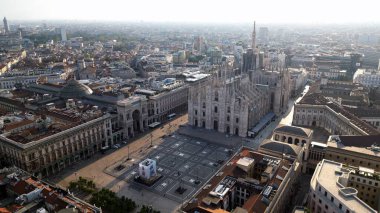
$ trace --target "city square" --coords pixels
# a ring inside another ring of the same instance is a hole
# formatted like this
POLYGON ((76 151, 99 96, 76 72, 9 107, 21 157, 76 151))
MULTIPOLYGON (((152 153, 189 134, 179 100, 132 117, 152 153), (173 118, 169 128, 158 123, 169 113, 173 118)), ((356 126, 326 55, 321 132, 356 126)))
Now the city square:
POLYGON ((163 141, 158 145, 153 146, 144 158, 139 159, 129 159, 127 157, 106 168, 104 172, 120 180, 124 180, 130 184, 135 188, 142 188, 180 203, 194 194, 212 175, 216 173, 223 163, 227 161, 233 154, 236 151, 226 147, 191 138, 183 135, 174 134, 171 136, 162 138, 163 141), (147 158, 157 161, 157 173, 163 176, 156 182, 151 187, 134 181, 134 177, 138 174, 138 162, 147 158), (177 187, 181 187, 187 189, 181 194, 176 192, 177 187))

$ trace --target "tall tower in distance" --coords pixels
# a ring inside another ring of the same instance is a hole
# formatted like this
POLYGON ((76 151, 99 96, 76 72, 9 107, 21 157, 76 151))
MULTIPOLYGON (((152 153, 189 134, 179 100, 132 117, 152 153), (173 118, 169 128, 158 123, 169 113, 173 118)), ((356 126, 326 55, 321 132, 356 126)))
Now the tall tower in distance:
POLYGON ((256 40, 256 25, 254 20, 254 25, 252 35, 252 53, 253 51, 252 58, 252 67, 251 69, 255 71, 256 70, 257 58, 258 53, 257 55, 256 40))
POLYGON ((61 28, 60 32, 61 30, 61 40, 65 42, 67 41, 67 37, 66 30, 65 28, 61 28))
POLYGON ((8 23, 6 17, 4 17, 3 21, 5 33, 9 33, 9 28, 8 23))
POLYGON ((256 33, 255 20, 254 22, 254 26, 252 34, 252 48, 254 51, 255 53, 256 47, 256 33))

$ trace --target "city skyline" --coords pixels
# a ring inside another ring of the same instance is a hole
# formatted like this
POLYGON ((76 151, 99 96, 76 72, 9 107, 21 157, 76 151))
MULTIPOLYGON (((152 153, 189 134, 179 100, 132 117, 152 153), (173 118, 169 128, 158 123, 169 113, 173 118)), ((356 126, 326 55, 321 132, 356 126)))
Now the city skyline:
POLYGON ((59 1, 49 1, 35 0, 31 1, 21 0, 4 0, 0 9, 0 14, 11 20, 74 20, 97 21, 136 21, 159 22, 184 22, 207 23, 225 23, 248 22, 255 20, 262 23, 294 23, 313 24, 336 23, 378 23, 380 19, 380 15, 376 10, 375 2, 367 0, 362 1, 360 5, 366 5, 366 10, 362 10, 356 5, 324 0, 312 5, 307 2, 299 0, 285 1, 272 0, 263 2, 247 2, 240 0, 231 3, 224 0, 217 3, 213 2, 196 0, 187 5, 179 4, 172 0, 153 1, 149 0, 142 2, 137 2, 114 0, 107 1, 106 5, 97 1, 79 1, 68 0, 63 3, 59 1))
POLYGON ((0 212, 33 212, 124 213, 128 212, 149 213, 221 213, 276 212, 280 213, 355 212, 380 213, 380 18, 375 4, 367 0, 356 3, 321 0, 309 3, 300 0, 234 1, 203 1, 145 0, 139 1, 123 0, 94 1, 86 0, 1 0, 0 15, 2 22, 0 29, 0 175, 2 184, 0 188, 0 212))

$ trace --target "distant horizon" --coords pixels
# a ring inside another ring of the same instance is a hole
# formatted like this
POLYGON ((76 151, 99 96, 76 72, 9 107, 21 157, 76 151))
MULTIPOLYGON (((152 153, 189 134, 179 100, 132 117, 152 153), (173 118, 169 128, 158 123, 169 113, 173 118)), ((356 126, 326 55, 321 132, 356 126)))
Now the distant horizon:
POLYGON ((277 26, 281 25, 288 26, 305 26, 303 25, 312 26, 321 26, 336 25, 340 26, 351 25, 355 26, 360 25, 361 27, 365 27, 362 25, 380 25, 380 21, 376 21, 350 22, 299 22, 264 22, 266 21, 260 22, 255 20, 251 22, 246 21, 226 22, 208 22, 186 21, 166 21, 136 20, 118 20, 86 19, 11 19, 6 16, 1 16, 1 21, 5 17, 11 26, 13 21, 18 24, 21 23, 38 23, 42 24, 46 22, 47 23, 100 23, 123 24, 121 23, 142 24, 185 24, 194 25, 192 24, 201 25, 229 25, 233 24, 242 25, 253 25, 254 21, 256 21, 257 27, 264 26, 277 26))
POLYGON ((362 0, 359 5, 353 5, 348 2, 325 0, 319 0, 318 2, 312 3, 306 0, 290 0, 286 1, 274 0, 259 1, 255 2, 242 0, 236 0, 232 2, 227 0, 214 1, 202 0, 195 0, 184 2, 180 2, 173 0, 144 0, 140 1, 120 0, 109 0, 105 1, 87 0, 79 0, 81 1, 69 0, 62 1, 56 0, 2 0, 0 10, 1 18, 5 16, 8 20, 21 21, 47 21, 51 20, 58 21, 110 22, 140 22, 165 23, 210 23, 214 24, 225 23, 231 24, 242 23, 252 23, 255 19, 258 23, 267 24, 297 24, 301 25, 310 24, 316 25, 333 24, 380 24, 380 15, 376 1, 368 0, 362 0))

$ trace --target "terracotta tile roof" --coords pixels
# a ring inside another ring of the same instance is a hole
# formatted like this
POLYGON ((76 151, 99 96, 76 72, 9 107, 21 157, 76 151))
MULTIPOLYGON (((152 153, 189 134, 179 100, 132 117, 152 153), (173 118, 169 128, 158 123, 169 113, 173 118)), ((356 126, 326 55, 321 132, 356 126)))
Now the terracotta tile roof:
POLYGON ((341 114, 350 120, 353 124, 357 126, 368 134, 371 135, 375 135, 380 133, 378 130, 371 125, 366 122, 363 121, 342 107, 335 103, 330 101, 323 96, 322 94, 318 93, 313 93, 305 96, 302 99, 298 104, 319 105, 323 105, 327 106, 337 113, 341 114))
POLYGON ((354 108, 348 107, 344 107, 344 109, 355 115, 359 117, 380 117, 380 110, 376 108, 362 107, 354 108))
POLYGON ((0 208, 0 213, 12 213, 12 211, 11 211, 6 208, 0 208))
POLYGON ((30 124, 34 122, 34 120, 24 119, 26 120, 18 121, 20 122, 15 122, 8 124, 4 125, 4 129, 5 131, 9 131, 16 128, 30 124))

